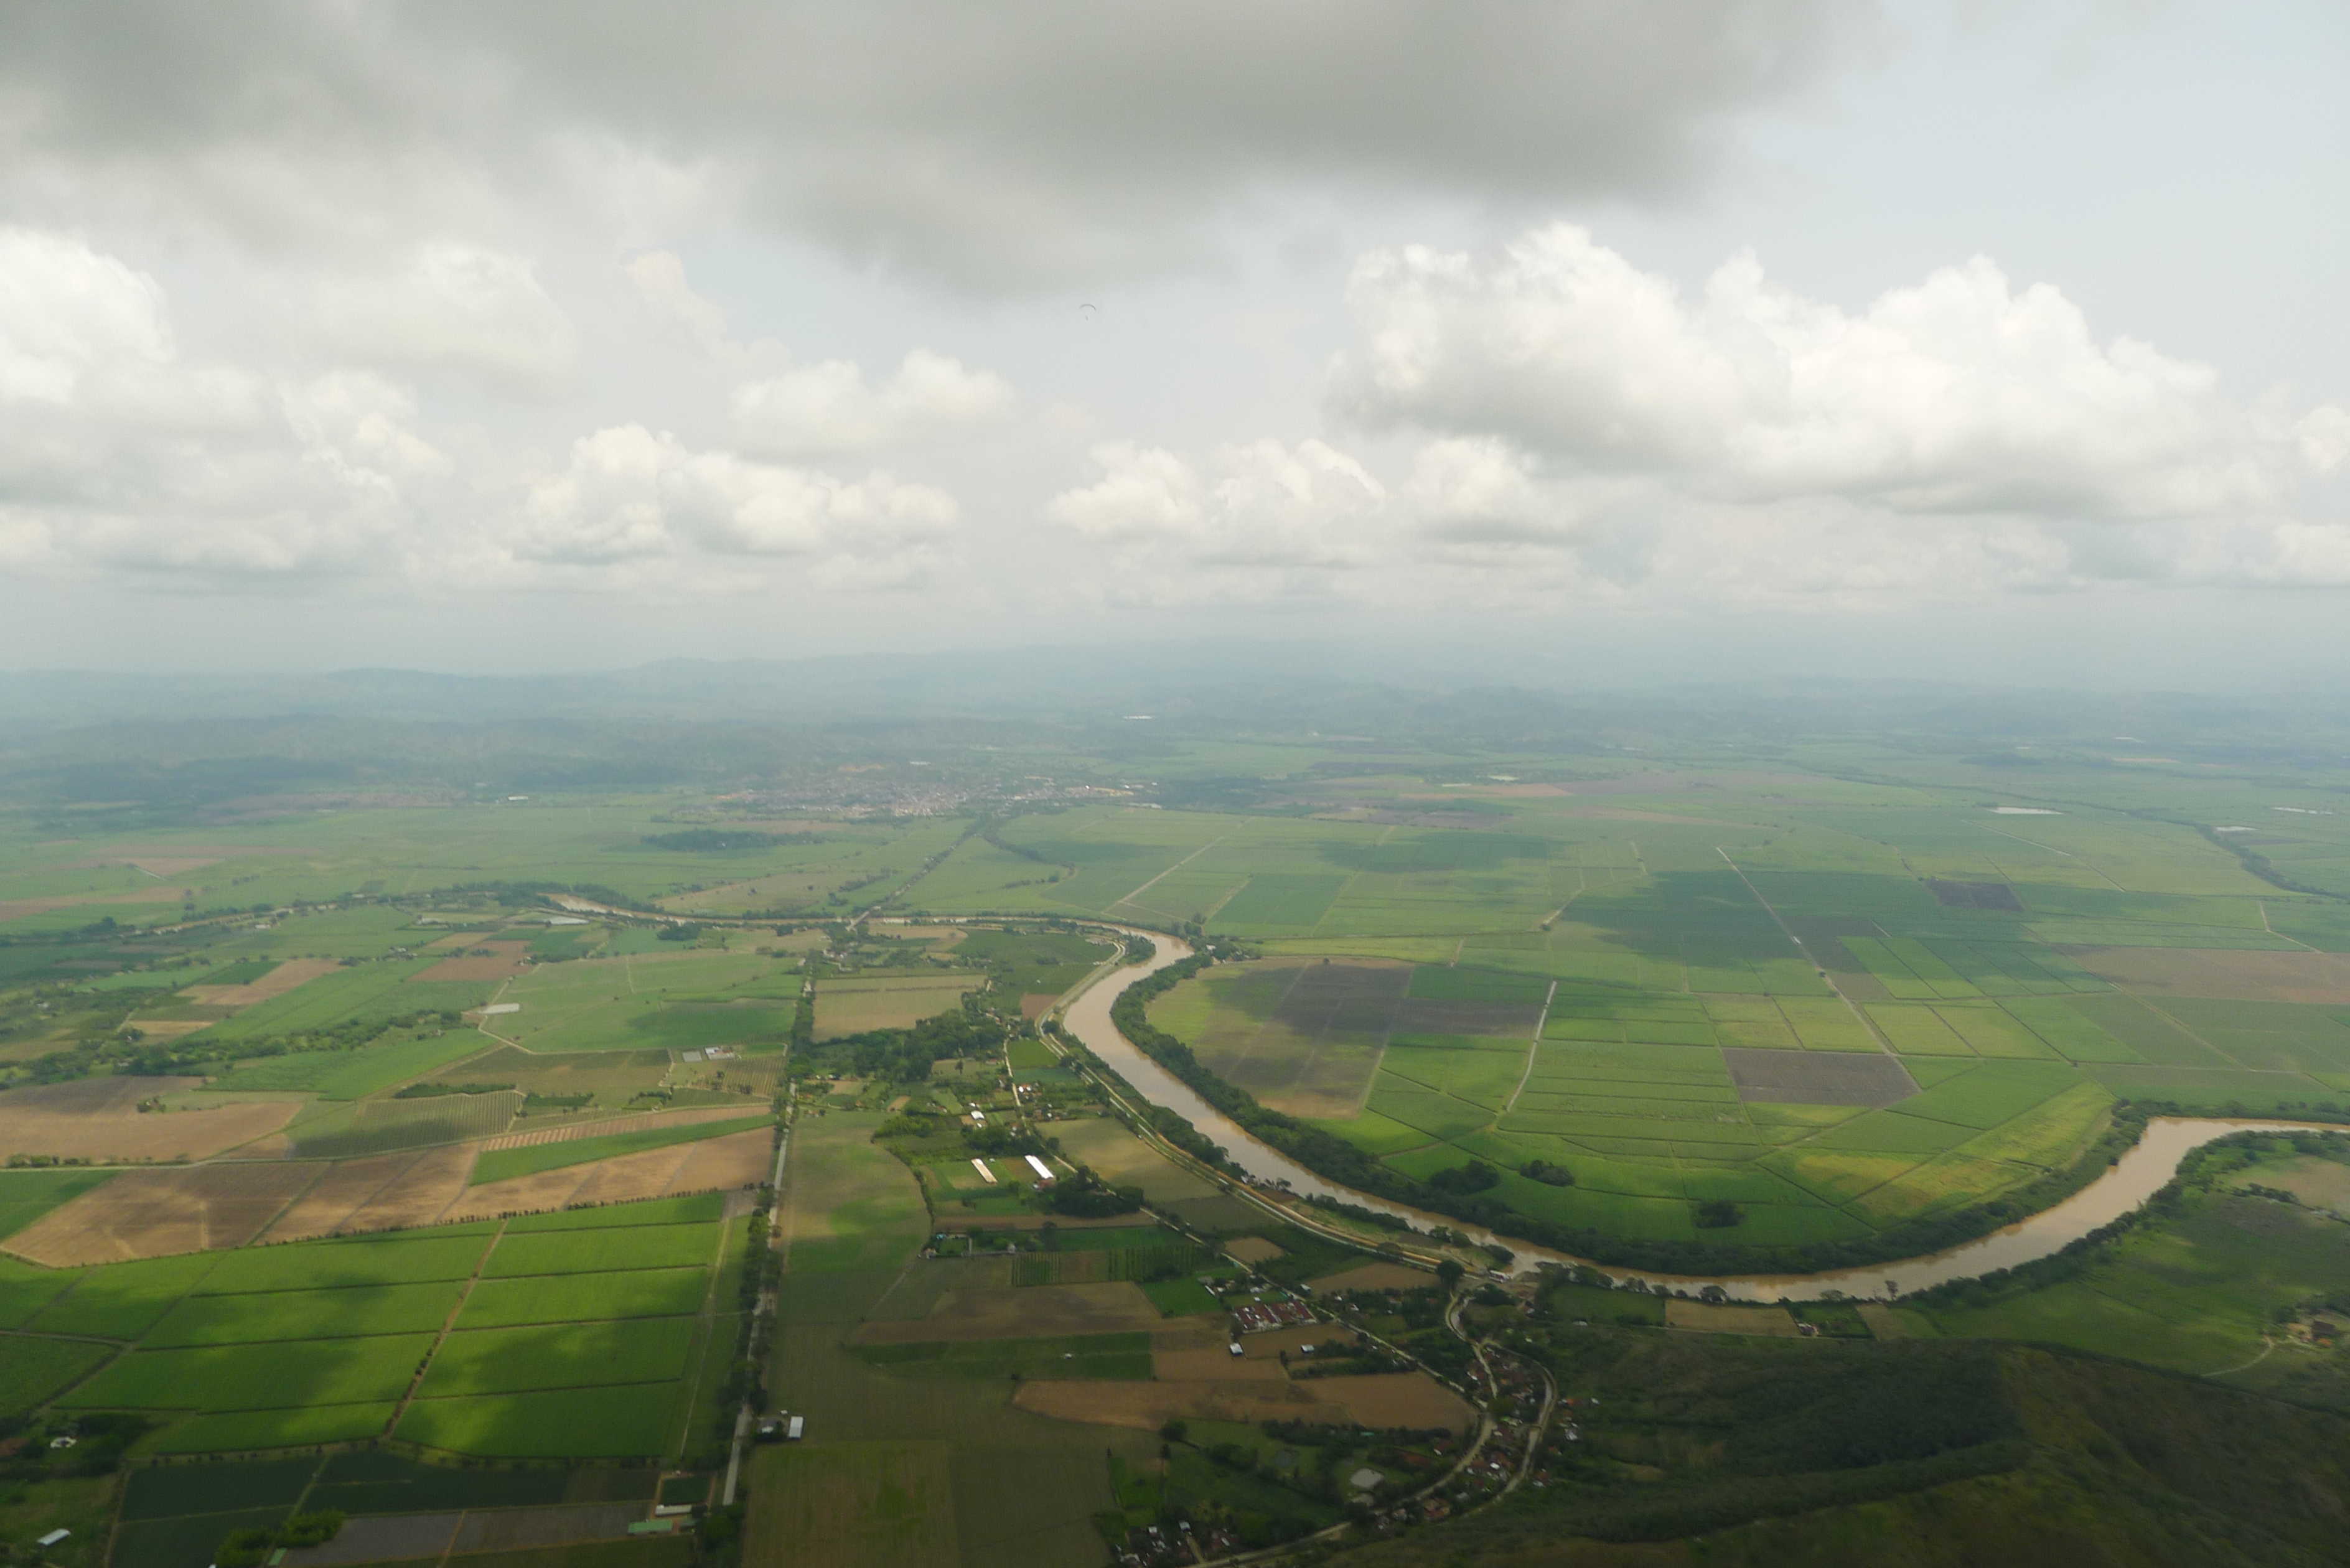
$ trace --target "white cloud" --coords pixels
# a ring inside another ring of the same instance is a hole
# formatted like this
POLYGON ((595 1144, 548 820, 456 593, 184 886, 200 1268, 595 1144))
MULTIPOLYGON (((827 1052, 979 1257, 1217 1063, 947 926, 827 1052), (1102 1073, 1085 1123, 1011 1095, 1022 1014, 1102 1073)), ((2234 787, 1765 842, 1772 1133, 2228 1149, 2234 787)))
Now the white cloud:
POLYGON ((377 363, 419 368, 445 368, 482 375, 508 385, 544 387, 558 382, 575 368, 579 338, 570 317, 540 285, 534 264, 522 256, 469 244, 443 242, 419 246, 401 269, 385 276, 343 276, 318 284, 313 304, 316 328, 322 340, 342 353, 377 363))
POLYGON ((718 354, 731 350, 723 309, 691 287, 681 261, 673 252, 653 251, 632 259, 622 267, 622 273, 654 316, 682 333, 705 352, 718 354))
POLYGON ((29 230, 0 231, 0 535, 17 566, 72 572, 107 566, 213 580, 362 571, 396 565, 400 537, 414 518, 415 493, 447 474, 448 461, 411 429, 416 411, 403 390, 375 377, 345 372, 296 382, 234 366, 189 364, 179 356, 165 294, 155 279, 75 238, 29 230))
POLYGON ((1209 455, 1207 476, 1173 452, 1123 442, 1104 443, 1092 450, 1100 478, 1055 495, 1045 508, 1049 520, 1087 539, 1111 547, 1095 587, 1107 597, 1167 603, 1217 598, 1261 600, 1326 594, 1332 575, 1378 562, 1389 547, 1392 524, 1387 490, 1360 462, 1315 439, 1291 445, 1266 439, 1219 447, 1209 455))
POLYGON ((951 494, 877 471, 858 481, 687 447, 671 434, 630 425, 603 429, 575 442, 564 470, 543 475, 531 485, 510 548, 521 559, 556 565, 598 566, 684 556, 809 557, 825 572, 875 587, 913 580, 941 559, 940 546, 955 532, 960 512, 951 494))
POLYGON ((749 451, 790 457, 866 452, 930 440, 995 422, 1008 416, 1016 400, 1009 383, 992 372, 970 369, 954 358, 919 348, 907 354, 893 377, 878 387, 868 385, 858 365, 833 359, 742 385, 733 393, 731 410, 738 438, 749 451))
POLYGON ((2350 451, 2350 420, 2330 406, 2294 419, 2226 400, 2210 369, 2168 358, 2129 337, 2097 342, 2079 309, 2048 285, 2014 289, 1995 264, 1981 258, 1885 294, 1856 316, 1772 285, 1751 255, 1733 257, 1692 300, 1568 224, 1534 231, 1488 260, 1415 247, 1373 253, 1357 265, 1347 293, 1362 339, 1336 373, 1336 403, 1359 419, 1506 441, 1586 470, 1666 473, 1698 493, 1744 501, 1837 494, 1903 513, 1999 513, 2065 518, 2179 516, 2281 504, 2308 474, 2350 451))

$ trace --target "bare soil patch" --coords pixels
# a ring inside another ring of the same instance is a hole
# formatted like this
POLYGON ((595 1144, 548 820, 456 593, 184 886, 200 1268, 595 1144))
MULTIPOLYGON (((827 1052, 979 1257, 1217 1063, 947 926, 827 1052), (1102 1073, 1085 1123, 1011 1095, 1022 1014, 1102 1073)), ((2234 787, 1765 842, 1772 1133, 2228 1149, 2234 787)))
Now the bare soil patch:
POLYGON ((181 993, 189 1000, 203 1005, 238 1008, 251 1006, 293 991, 301 984, 340 967, 335 959, 307 958, 286 961, 255 981, 238 985, 202 985, 190 987, 181 993))
POLYGON ((478 1148, 473 1144, 459 1144, 428 1149, 393 1180, 348 1216, 338 1229, 348 1231, 363 1231, 415 1227, 434 1222, 463 1193, 478 1148))
POLYGON ((1224 1250, 1229 1255, 1244 1263, 1257 1264, 1285 1255, 1284 1249, 1263 1237, 1244 1236, 1227 1241, 1224 1250))
POLYGON ((389 1189, 421 1158, 414 1150, 341 1162, 330 1167, 266 1229, 264 1239, 273 1241, 305 1239, 335 1233, 369 1200, 389 1189))
POLYGON ((471 942, 462 954, 442 960, 410 979, 423 981, 477 981, 506 980, 522 972, 529 948, 527 941, 494 940, 471 942))
POLYGON ((2231 1000, 2277 1001, 2330 1005, 2350 1004, 2350 955, 2309 952, 2173 949, 2066 947, 2058 949, 2090 971, 2128 990, 2154 993, 2231 1000))
POLYGON ((241 1246, 251 1241, 324 1171, 320 1165, 258 1162, 127 1172, 50 1212, 7 1241, 7 1250, 47 1266, 66 1267, 241 1246))
POLYGON ((1313 1291, 1322 1293, 1356 1291, 1412 1291, 1429 1288, 1437 1282, 1431 1272, 1392 1262, 1375 1262, 1353 1268, 1311 1281, 1313 1291))
POLYGON ((964 1342, 1003 1338, 1023 1338, 1152 1330, 1161 1322, 1157 1310, 1135 1283, 1120 1282, 1020 1288, 958 1287, 943 1292, 926 1318, 910 1321, 865 1323, 850 1336, 853 1343, 964 1342))
POLYGON ((233 1103, 202 1110, 138 1113, 139 1101, 197 1085, 202 1081, 177 1077, 118 1077, 16 1089, 0 1096, 0 1152, 109 1161, 203 1159, 279 1130, 300 1107, 294 1102, 233 1103))
POLYGON ((1314 1379, 1309 1386, 1322 1399, 1339 1407, 1359 1425, 1374 1428, 1444 1427, 1461 1431, 1472 1423, 1476 1414, 1469 1403, 1422 1370, 1404 1374, 1368 1376, 1342 1376, 1314 1379))
POLYGON ((1899 1061, 1882 1054, 1726 1047, 1721 1051, 1742 1102, 1880 1106, 1891 1105, 1918 1092, 1916 1085, 1899 1061))
POLYGON ((1020 999, 1020 1007, 1024 1018, 1033 1021, 1050 1010, 1058 999, 1055 993, 1024 993, 1020 999))
POLYGON ((1781 1337, 1801 1337, 1794 1317, 1782 1306, 1707 1303, 1673 1299, 1666 1303, 1666 1322, 1670 1328, 1697 1332, 1736 1334, 1781 1337))
MULTIPOLYGON (((760 1103, 747 1100, 743 1106, 716 1106, 583 1120, 566 1119, 556 1125, 505 1133, 483 1141, 484 1150, 514 1148, 569 1141, 588 1137, 695 1125, 716 1120, 736 1119, 763 1111, 760 1103)), ((468 1073, 481 1064, 478 1061, 468 1065, 468 1073)))
POLYGON ((669 1191, 683 1193, 712 1189, 755 1186, 772 1174, 775 1139, 770 1129, 755 1128, 689 1145, 687 1158, 671 1179, 669 1191))
MULTIPOLYGON (((561 1209, 571 1200, 594 1166, 582 1166, 559 1168, 469 1188, 440 1215, 441 1220, 451 1221, 561 1209)), ((626 1158, 641 1161, 642 1156, 626 1158)))
POLYGON ((184 1019, 154 1019, 134 1018, 135 1025, 143 1035, 150 1039, 163 1041, 174 1040, 209 1027, 217 1020, 206 1018, 184 1019))
POLYGON ((1153 1349, 1153 1373, 1163 1381, 1221 1381, 1285 1382, 1287 1376, 1276 1360, 1232 1356, 1227 1349, 1219 1346, 1190 1349, 1153 1349))

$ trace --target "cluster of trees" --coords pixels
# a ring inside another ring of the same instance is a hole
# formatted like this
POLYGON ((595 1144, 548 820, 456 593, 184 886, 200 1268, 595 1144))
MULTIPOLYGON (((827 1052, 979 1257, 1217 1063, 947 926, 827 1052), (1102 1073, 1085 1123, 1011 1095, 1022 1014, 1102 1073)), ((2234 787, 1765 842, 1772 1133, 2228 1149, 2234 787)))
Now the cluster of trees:
POLYGON ((1006 1023, 975 1003, 975 998, 966 998, 962 1008, 920 1021, 910 1028, 868 1031, 818 1044, 813 1040, 813 1015, 805 1000, 793 1025, 794 1068, 809 1072, 851 1072, 861 1077, 884 1077, 897 1082, 916 1083, 927 1080, 936 1061, 985 1056, 1001 1051, 1007 1033, 1006 1023))
POLYGON ((1090 1170, 1080 1168, 1072 1176, 1055 1184, 1047 1203, 1055 1212, 1076 1218, 1100 1219, 1133 1213, 1144 1207, 1144 1192, 1139 1186, 1111 1186, 1103 1182, 1090 1170))

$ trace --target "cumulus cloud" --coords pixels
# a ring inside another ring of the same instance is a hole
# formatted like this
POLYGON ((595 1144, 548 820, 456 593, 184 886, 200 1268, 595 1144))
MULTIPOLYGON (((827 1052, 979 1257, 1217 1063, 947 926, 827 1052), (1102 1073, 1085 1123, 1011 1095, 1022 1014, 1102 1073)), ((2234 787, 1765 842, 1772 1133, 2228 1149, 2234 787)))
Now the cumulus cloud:
POLYGON ((849 253, 981 287, 1014 287, 1165 268, 1197 255, 1214 220, 1255 194, 1304 182, 1550 198, 1650 192, 1684 186, 1708 170, 1737 119, 1801 94, 1852 60, 1879 31, 1874 0, 1694 0, 1670 6, 1589 4, 1461 7, 1437 0, 1309 0, 1280 6, 1209 0, 1180 7, 1105 7, 1077 0, 1009 0, 980 8, 892 0, 735 0, 662 12, 611 3, 571 5, 556 30, 526 7, 364 7, 268 0, 231 25, 158 1, 97 11, 62 0, 26 0, 0 16, 0 165, 45 188, 97 176, 262 227, 345 225, 371 207, 427 210, 453 182, 476 213, 504 196, 543 203, 577 178, 608 182, 615 163, 721 171, 704 182, 760 219, 849 253))
POLYGON ((1414 248, 1377 252, 1357 265, 1348 289, 1362 343, 1338 369, 1336 398, 1356 418, 1494 437, 1588 468, 1673 473, 1710 493, 1749 499, 1845 494, 1907 513, 1987 512, 2147 518, 2279 504, 2312 470, 2341 461, 2345 414, 2327 406, 2294 418, 2227 400, 2211 369, 2175 359, 2126 337, 2100 343, 2079 308, 2046 284, 2019 289, 1982 257, 1883 295, 1856 316, 1770 283, 1751 254, 1725 263, 1692 300, 1569 224, 1531 233, 1492 259, 1414 248))
POLYGON ((1206 473, 1172 452, 1125 442, 1101 443, 1090 454, 1100 472, 1095 483, 1064 491, 1047 503, 1046 516, 1063 528, 1112 549, 1103 582, 1115 595, 1170 601, 1190 597, 1266 598, 1324 591, 1328 576, 1380 560, 1392 528, 1387 488, 1359 462, 1315 439, 1290 445, 1268 439, 1221 447, 1209 455, 1206 473))
POLYGON ((386 275, 337 277, 317 284, 313 306, 317 330, 323 342, 342 354, 388 365, 458 369, 526 387, 556 383, 573 369, 578 351, 578 335, 567 313, 544 290, 528 258, 467 244, 435 243, 418 247, 402 267, 386 275))
POLYGON ((509 547, 518 558, 556 566, 604 566, 698 552, 719 556, 809 557, 827 571, 873 584, 911 581, 936 564, 959 519, 959 506, 947 493, 877 472, 857 481, 689 447, 671 434, 631 424, 600 430, 574 442, 566 466, 532 483, 509 547))
POLYGON ((279 577, 380 567, 391 561, 418 493, 447 474, 448 460, 412 429, 416 410, 404 390, 379 378, 348 372, 290 380, 239 366, 186 362, 179 350, 164 290, 154 278, 72 236, 21 229, 0 231, 0 532, 16 566, 74 570, 109 566, 223 578, 279 577))
POLYGON ((926 440, 996 421, 1009 414, 1016 399, 1009 383, 992 372, 970 369, 953 358, 919 348, 907 354, 894 375, 878 386, 868 384, 858 365, 832 359, 742 385, 733 393, 732 414, 738 439, 751 451, 790 457, 865 452, 926 440))

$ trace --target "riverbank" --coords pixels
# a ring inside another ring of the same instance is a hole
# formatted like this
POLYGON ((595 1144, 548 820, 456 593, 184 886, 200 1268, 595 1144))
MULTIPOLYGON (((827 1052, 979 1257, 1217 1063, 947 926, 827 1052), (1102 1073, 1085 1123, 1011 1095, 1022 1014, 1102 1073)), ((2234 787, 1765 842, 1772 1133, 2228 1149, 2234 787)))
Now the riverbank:
POLYGON ((1447 1227, 1482 1245, 1503 1245, 1516 1254, 1509 1272, 1522 1272, 1547 1264, 1595 1268, 1615 1282, 1693 1293, 1713 1286, 1738 1299, 1801 1302, 1835 1296, 1887 1299, 2012 1268, 2056 1253, 2141 1207, 2168 1182, 2189 1153, 2211 1142, 2243 1131, 2343 1131, 2338 1126, 2271 1118, 2159 1116, 2149 1120, 2138 1142, 2105 1173, 2058 1204, 1989 1234, 1943 1250, 1888 1262, 1808 1274, 1679 1274, 1628 1269, 1534 1245, 1332 1182, 1260 1140, 1128 1042, 1110 1015, 1118 997, 1130 986, 1193 956, 1191 947, 1161 932, 1112 927, 1153 943, 1150 960, 1105 970, 1058 1011, 1062 1027, 1147 1099, 1180 1116, 1210 1140, 1222 1146, 1234 1167, 1254 1180, 1306 1198, 1325 1198, 1397 1217, 1422 1232, 1447 1227))

